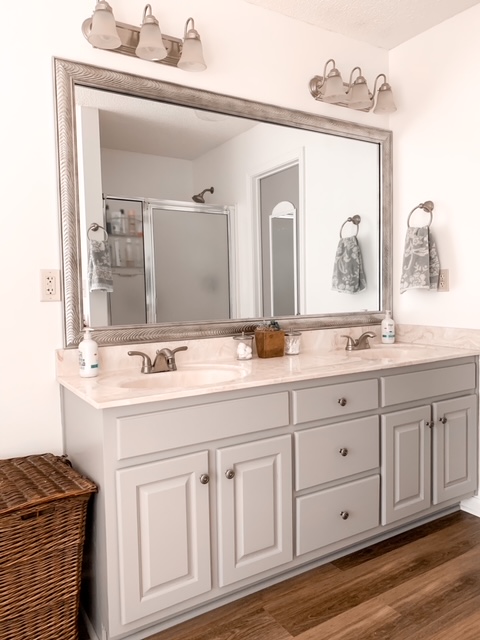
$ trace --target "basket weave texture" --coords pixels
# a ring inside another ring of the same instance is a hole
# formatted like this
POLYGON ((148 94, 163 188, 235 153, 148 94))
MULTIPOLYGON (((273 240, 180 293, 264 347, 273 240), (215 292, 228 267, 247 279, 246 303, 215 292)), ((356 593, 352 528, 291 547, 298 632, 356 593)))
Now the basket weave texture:
POLYGON ((95 484, 74 470, 66 458, 47 454, 0 460, 0 640, 78 640, 78 613, 87 502, 96 489, 95 484))

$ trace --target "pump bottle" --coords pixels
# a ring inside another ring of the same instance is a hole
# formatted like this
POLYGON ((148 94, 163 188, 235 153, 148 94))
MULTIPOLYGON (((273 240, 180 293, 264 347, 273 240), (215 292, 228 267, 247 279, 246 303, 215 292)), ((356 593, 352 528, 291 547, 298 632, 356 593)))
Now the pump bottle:
POLYGON ((95 377, 99 374, 98 353, 98 345, 91 337, 91 329, 87 327, 84 330, 85 335, 78 348, 79 354, 79 376, 86 378, 95 377))
POLYGON ((392 312, 389 310, 387 310, 381 324, 381 339, 382 343, 387 344, 393 344, 395 341, 395 323, 392 317, 392 312))

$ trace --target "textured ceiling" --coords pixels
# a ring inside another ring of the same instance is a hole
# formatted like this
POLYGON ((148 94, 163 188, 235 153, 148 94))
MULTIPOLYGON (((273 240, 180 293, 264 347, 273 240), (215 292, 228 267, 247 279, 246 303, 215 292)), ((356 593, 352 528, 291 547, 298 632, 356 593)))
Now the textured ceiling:
POLYGON ((480 3, 480 0, 244 0, 247 2, 297 19, 375 46, 389 50, 463 11, 480 3))

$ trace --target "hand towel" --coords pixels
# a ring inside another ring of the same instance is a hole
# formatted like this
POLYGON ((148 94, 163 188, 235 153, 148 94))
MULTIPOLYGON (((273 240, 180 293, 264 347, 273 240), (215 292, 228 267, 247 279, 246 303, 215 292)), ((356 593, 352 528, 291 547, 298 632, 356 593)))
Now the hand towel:
POLYGON ((440 270, 440 264, 436 245, 431 233, 428 225, 423 227, 408 227, 406 235, 400 289, 401 294, 409 289, 422 289, 437 290, 440 270))
POLYGON ((107 242, 88 239, 88 249, 89 253, 88 260, 88 280, 90 292, 98 290, 109 292, 113 292, 113 281, 110 256, 109 250, 107 242))
POLYGON ((366 288, 366 279, 364 271, 361 250, 356 236, 349 236, 351 237, 341 238, 338 244, 334 262, 334 266, 332 280, 332 289, 342 293, 356 293, 362 291, 366 288))

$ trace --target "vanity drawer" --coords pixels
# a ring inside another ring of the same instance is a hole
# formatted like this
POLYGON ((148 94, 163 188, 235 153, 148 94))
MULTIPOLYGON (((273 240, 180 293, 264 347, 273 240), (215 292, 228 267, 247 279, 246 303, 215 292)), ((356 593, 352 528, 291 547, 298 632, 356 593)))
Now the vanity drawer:
POLYGON ((472 390, 476 389, 476 372, 474 362, 423 371, 381 377, 381 406, 388 406, 411 401, 422 400, 436 396, 472 390))
POLYGON ((371 529, 379 525, 379 499, 380 479, 379 474, 316 493, 298 498, 296 502, 296 520, 297 524, 296 537, 296 556, 300 555, 319 549, 328 545, 371 529))
POLYGON ((119 460, 209 441, 281 427, 289 425, 288 392, 277 393, 206 404, 117 418, 116 423, 117 447, 117 456, 119 460))
POLYGON ((316 420, 346 415, 378 408, 378 383, 376 379, 366 380, 297 390, 293 392, 293 420, 295 424, 316 420))
POLYGON ((350 476, 357 473, 377 468, 380 464, 379 453, 379 416, 370 416, 361 419, 309 429, 294 434, 295 446, 296 478, 295 476, 296 491, 304 489, 350 476))

